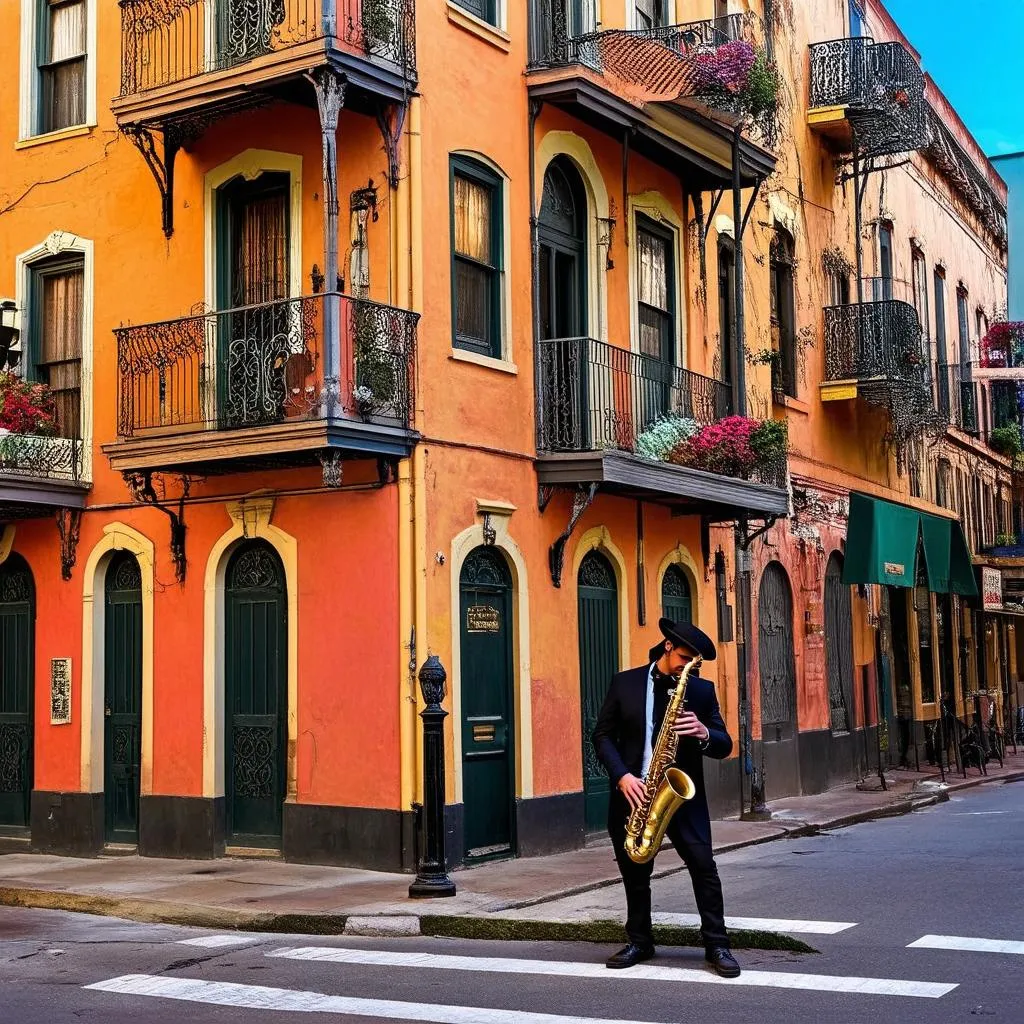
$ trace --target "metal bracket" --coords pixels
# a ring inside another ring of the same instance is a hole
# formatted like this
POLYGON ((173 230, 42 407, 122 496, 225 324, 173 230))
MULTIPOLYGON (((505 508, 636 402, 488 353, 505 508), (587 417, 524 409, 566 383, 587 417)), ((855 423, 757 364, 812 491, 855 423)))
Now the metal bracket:
POLYGON ((322 468, 323 486, 327 488, 340 488, 343 481, 343 463, 341 452, 333 447, 320 452, 319 456, 322 468))
POLYGON ((554 495, 556 488, 552 485, 547 485, 539 484, 537 497, 538 507, 540 514, 544 513, 554 495))
POLYGON ((484 514, 482 527, 484 546, 494 546, 496 542, 496 531, 492 523, 491 514, 488 512, 484 514))
POLYGON ((377 109, 376 119, 381 132, 388 161, 388 176, 389 184, 392 189, 397 189, 399 183, 401 167, 400 152, 400 143, 408 106, 406 102, 394 104, 380 104, 377 109))
POLYGON ((64 508, 59 508, 56 513, 56 523, 61 543, 61 576, 64 581, 70 581, 76 560, 77 548, 79 539, 82 514, 81 510, 64 508))
MULTIPOLYGON (((761 527, 753 532, 748 532, 741 534, 739 538, 741 547, 744 551, 748 550, 753 541, 768 532, 775 524, 779 520, 784 517, 772 514, 766 517, 761 527)), ((739 526, 737 531, 739 534, 739 526)))
MULTIPOLYGON (((175 570, 175 576, 178 584, 184 584, 187 571, 186 543, 185 505, 190 493, 192 477, 180 473, 181 492, 177 500, 177 510, 165 502, 166 495, 158 495, 153 483, 153 471, 143 472, 125 472, 123 477, 134 501, 156 508, 168 516, 170 524, 170 551, 175 570)), ((162 481, 161 490, 165 492, 166 488, 162 481)))
POLYGON ((585 489, 581 484, 574 495, 572 512, 566 528, 554 542, 551 546, 549 552, 549 565, 553 584, 556 588, 560 588, 564 561, 564 553, 565 547, 573 531, 584 513, 592 504, 599 486, 596 482, 592 482, 585 489))
POLYGON ((377 460, 378 476, 379 484, 384 485, 394 482, 397 478, 397 462, 393 458, 385 457, 379 457, 377 460))

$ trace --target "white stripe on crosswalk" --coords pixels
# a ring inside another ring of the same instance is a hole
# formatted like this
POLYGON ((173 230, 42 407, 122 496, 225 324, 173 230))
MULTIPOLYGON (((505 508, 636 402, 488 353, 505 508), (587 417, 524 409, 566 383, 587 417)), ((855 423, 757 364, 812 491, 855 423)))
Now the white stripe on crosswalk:
POLYGON ((957 984, 922 982, 906 980, 747 970, 737 979, 724 979, 706 969, 645 965, 630 968, 627 974, 609 971, 603 964, 506 958, 473 957, 424 953, 380 951, 331 947, 303 947, 268 951, 267 957, 332 963, 509 974, 526 974, 615 980, 699 983, 845 993, 939 998, 956 988, 957 984))
POLYGON ((152 997, 252 1010, 320 1013, 427 1022, 431 1024, 645 1024, 645 1022, 582 1017, 497 1009, 336 996, 307 991, 298 991, 253 985, 145 975, 129 975, 86 986, 90 990, 140 997, 152 997))
POLYGON ((929 934, 909 944, 907 948, 922 948, 965 951, 989 952, 1024 955, 1024 941, 1010 940, 999 940, 974 937, 933 935, 929 934))
MULTIPOLYGON (((778 933, 798 933, 832 935, 854 927, 857 923, 845 922, 806 920, 774 919, 749 917, 727 917, 725 922, 728 929, 739 930, 757 930, 778 933)), ((700 918, 697 914, 657 913, 652 916, 655 924, 678 926, 700 926, 700 918)))
POLYGON ((209 948, 221 948, 234 947, 258 943, 260 939, 251 936, 227 935, 222 935, 201 936, 187 939, 177 940, 177 944, 209 948))

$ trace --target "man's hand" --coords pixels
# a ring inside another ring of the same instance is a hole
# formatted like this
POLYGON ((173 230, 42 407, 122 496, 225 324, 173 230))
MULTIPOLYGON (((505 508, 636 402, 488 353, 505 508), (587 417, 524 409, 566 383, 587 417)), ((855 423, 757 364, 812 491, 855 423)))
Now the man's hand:
POLYGON ((673 727, 673 732, 679 737, 693 737, 704 743, 709 737, 709 731, 693 712, 683 710, 677 717, 673 727))
POLYGON ((640 779, 631 774, 627 773, 619 779, 618 786, 619 790, 624 794, 632 810, 638 808, 642 803, 645 791, 643 783, 640 779))

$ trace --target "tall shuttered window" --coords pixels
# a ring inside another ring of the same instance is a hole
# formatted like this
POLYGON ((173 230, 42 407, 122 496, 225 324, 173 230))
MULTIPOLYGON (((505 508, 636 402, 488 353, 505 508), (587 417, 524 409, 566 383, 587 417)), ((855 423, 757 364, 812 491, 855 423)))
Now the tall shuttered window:
POLYGON ((38 67, 40 78, 38 129, 42 134, 84 124, 86 119, 87 12, 85 0, 40 0, 40 12, 37 24, 38 67))
POLYGON ((84 262, 80 259, 61 259, 33 265, 32 298, 33 321, 29 373, 33 379, 47 385, 54 399, 58 432, 63 437, 79 437, 81 428, 81 379, 84 301, 84 262))
POLYGON ((457 347, 495 358, 502 357, 501 335, 502 301, 501 281, 503 269, 502 218, 503 200, 501 179, 482 164, 462 158, 454 158, 452 162, 451 185, 452 240, 453 344, 457 347))

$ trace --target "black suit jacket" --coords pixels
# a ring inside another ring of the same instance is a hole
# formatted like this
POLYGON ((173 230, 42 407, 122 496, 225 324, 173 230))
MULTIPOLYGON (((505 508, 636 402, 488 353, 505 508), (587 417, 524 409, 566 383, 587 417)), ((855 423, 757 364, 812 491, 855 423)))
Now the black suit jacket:
MULTIPOLYGON (((646 731, 646 698, 650 664, 617 674, 612 680, 592 735, 595 751, 608 772, 614 796, 618 782, 628 772, 640 778, 643 761, 646 731)), ((722 719, 713 683, 702 678, 690 676, 684 708, 693 712, 709 731, 708 745, 703 751, 695 738, 681 737, 675 764, 691 777, 696 788, 695 796, 681 807, 676 816, 685 815, 696 832, 710 842, 710 819, 703 774, 703 756, 724 760, 732 752, 733 742, 722 719)), ((658 737, 652 734, 652 746, 658 737)))

